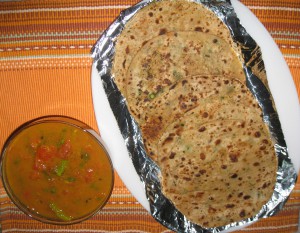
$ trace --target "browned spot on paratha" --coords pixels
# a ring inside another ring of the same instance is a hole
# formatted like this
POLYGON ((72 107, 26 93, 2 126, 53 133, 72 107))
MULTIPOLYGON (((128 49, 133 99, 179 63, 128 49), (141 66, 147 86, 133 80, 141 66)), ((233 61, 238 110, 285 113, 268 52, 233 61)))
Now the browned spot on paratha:
MULTIPOLYGON (((239 48, 232 41, 229 30, 213 13, 200 4, 183 0, 164 0, 159 2, 154 2, 138 12, 126 26, 116 42, 116 51, 112 70, 117 84, 128 103, 128 108, 140 127, 147 153, 158 165, 161 170, 160 176, 163 193, 189 220, 204 227, 217 227, 254 216, 271 197, 276 179, 277 159, 269 132, 261 116, 262 112, 256 101, 245 85, 245 81, 239 48)), ((261 80, 266 84, 265 73, 261 80)), ((261 72, 255 70, 256 75, 261 72)))

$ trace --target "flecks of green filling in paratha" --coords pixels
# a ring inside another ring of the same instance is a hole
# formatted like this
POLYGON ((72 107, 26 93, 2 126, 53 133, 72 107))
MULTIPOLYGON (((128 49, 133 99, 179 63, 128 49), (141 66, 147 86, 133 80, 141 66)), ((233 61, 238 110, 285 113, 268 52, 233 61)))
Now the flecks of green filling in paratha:
POLYGON ((134 16, 117 39, 113 70, 116 83, 127 101, 129 110, 140 127, 147 153, 160 166, 162 190, 164 194, 190 221, 207 228, 221 226, 255 216, 272 195, 276 181, 277 159, 269 132, 262 118, 262 111, 245 84, 245 78, 238 49, 230 38, 230 32, 226 27, 215 15, 200 4, 183 0, 173 1, 164 0, 150 4, 134 16))

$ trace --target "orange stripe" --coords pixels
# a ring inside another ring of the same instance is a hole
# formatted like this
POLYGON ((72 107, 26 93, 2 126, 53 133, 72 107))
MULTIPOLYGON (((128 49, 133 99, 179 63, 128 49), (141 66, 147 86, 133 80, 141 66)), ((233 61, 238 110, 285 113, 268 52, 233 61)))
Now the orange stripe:
MULTIPOLYGON (((295 54, 297 50, 296 49, 288 48, 282 48, 281 46, 280 50, 281 50, 283 54, 295 54)), ((298 51, 299 55, 300 53, 299 52, 299 48, 298 51)))
POLYGON ((298 17, 298 18, 294 16, 290 17, 287 15, 281 16, 279 17, 283 17, 279 20, 278 18, 275 18, 280 16, 275 14, 269 15, 267 15, 262 11, 259 12, 255 11, 256 16, 264 23, 269 23, 274 22, 280 25, 281 23, 288 24, 292 24, 297 25, 299 21, 300 13, 298 17))
MULTIPOLYGON (((290 70, 294 80, 296 88, 299 98, 300 101, 300 73, 299 64, 296 68, 292 67, 290 67, 290 70)), ((300 190, 300 189, 299 185, 297 188, 299 188, 296 190, 300 190)), ((300 201, 299 204, 300 205, 300 201)), ((298 207, 300 208, 300 206, 298 207)), ((299 184, 299 181, 298 182, 299 184)))
POLYGON ((289 22, 286 23, 282 22, 279 23, 274 20, 275 21, 269 20, 261 20, 263 24, 266 28, 268 30, 274 32, 286 32, 291 33, 298 34, 298 35, 294 36, 291 35, 292 38, 299 38, 299 34, 299 30, 297 26, 297 24, 293 24, 289 22))
POLYGON ((57 69, 51 69, 51 72, 45 72, 43 68, 12 70, 10 72, 0 71, 0 75, 1 79, 5 78, 5 80, 0 86, 1 99, 7 100, 1 104, 0 113, 0 127, 2 136, 0 140, 0 146, 4 144, 4 139, 17 127, 26 121, 42 115, 60 114, 82 119, 85 122, 93 127, 96 126, 94 115, 86 115, 86 109, 93 109, 91 94, 81 95, 70 94, 75 90, 79 93, 84 93, 85 90, 90 90, 90 66, 86 67, 73 65, 72 69, 65 68, 57 69), (26 116, 14 113, 22 113, 26 112, 26 116))
POLYGON ((300 40, 290 40, 290 41, 287 39, 276 39, 276 42, 279 44, 291 44, 299 46, 300 44, 300 40))
MULTIPOLYGON (((1 26, 0 29, 2 30, 2 34, 7 35, 7 32, 10 32, 12 34, 18 34, 26 32, 27 33, 45 32, 54 32, 52 31, 59 32, 81 31, 87 31, 92 30, 90 31, 102 29, 102 31, 104 27, 110 25, 106 22, 92 22, 88 23, 83 21, 84 22, 76 23, 78 24, 73 23, 67 24, 68 23, 62 24, 51 24, 51 21, 47 24, 25 24, 22 26, 15 24, 17 25, 11 25, 1 26)), ((113 17, 112 20, 114 19, 113 17)))

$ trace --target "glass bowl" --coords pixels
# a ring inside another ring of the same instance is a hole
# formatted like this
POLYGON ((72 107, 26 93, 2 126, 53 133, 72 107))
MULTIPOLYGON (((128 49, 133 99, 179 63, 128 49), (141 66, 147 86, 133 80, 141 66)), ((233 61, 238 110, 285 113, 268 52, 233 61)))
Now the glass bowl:
POLYGON ((114 173, 112 163, 106 148, 99 135, 90 127, 84 123, 73 118, 62 116, 45 116, 27 122, 16 129, 6 141, 2 150, 1 165, 1 174, 4 187, 8 195, 17 207, 32 218, 45 223, 62 225, 78 223, 91 217, 104 207, 111 195, 114 184, 114 173))

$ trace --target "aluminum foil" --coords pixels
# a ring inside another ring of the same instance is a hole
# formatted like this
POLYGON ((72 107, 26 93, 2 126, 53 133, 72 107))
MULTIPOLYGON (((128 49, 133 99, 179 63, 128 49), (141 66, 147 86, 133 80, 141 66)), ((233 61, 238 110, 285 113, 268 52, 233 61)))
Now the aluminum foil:
POLYGON ((277 175, 277 180, 274 192, 271 198, 263 207, 257 215, 243 221, 231 223, 225 226, 213 228, 203 228, 193 223, 186 219, 162 193, 160 183, 158 176, 160 172, 159 167, 148 157, 143 145, 143 141, 139 128, 134 119, 129 112, 126 105, 126 100, 122 95, 114 82, 111 71, 114 54, 115 43, 116 39, 128 21, 142 8, 152 2, 151 0, 144 0, 120 13, 120 15, 102 35, 96 43, 92 50, 92 55, 104 87, 109 102, 122 134, 130 156, 137 172, 145 188, 147 199, 149 200, 151 213, 156 220, 171 230, 179 232, 187 232, 191 233, 196 232, 202 233, 211 232, 231 231, 238 227, 242 227, 256 221, 261 218, 272 216, 282 209, 296 183, 297 173, 288 155, 288 152, 277 113, 274 107, 271 94, 261 80, 259 75, 265 75, 265 69, 261 54, 260 48, 247 32, 240 22, 229 0, 193 0, 198 3, 203 4, 214 12, 227 26, 231 33, 233 40, 241 47, 244 60, 244 69, 246 76, 246 82, 249 89, 256 98, 263 111, 263 117, 270 130, 272 136, 275 140, 275 148, 279 163, 277 175))

